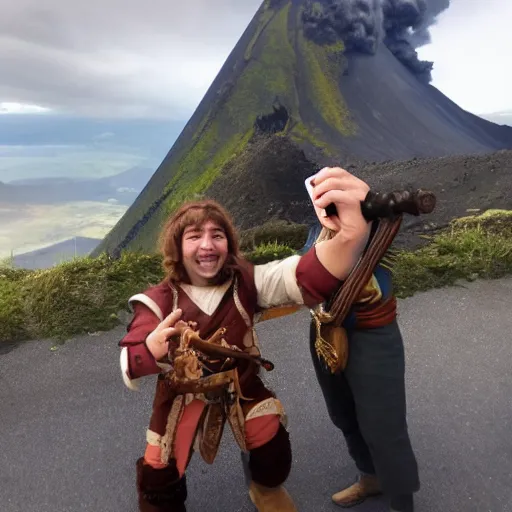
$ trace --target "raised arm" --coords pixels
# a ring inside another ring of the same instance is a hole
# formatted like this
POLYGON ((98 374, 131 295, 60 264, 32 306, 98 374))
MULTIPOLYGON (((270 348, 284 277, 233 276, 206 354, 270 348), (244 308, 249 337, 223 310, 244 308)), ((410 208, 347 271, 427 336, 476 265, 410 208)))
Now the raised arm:
POLYGON ((318 243, 302 256, 295 256, 263 265, 255 265, 255 282, 258 293, 258 305, 264 309, 290 304, 302 304, 311 307, 326 301, 349 275, 361 256, 369 238, 372 224, 366 221, 361 210, 361 201, 365 199, 369 189, 368 185, 341 168, 325 168, 316 175, 313 182, 313 204, 319 220, 323 226, 337 233, 333 238, 318 243), (337 215, 326 216, 325 209, 332 203, 336 206, 337 215))
POLYGON ((265 309, 287 305, 304 305, 308 307, 312 307, 327 300, 340 284, 340 280, 331 274, 320 261, 316 252, 316 248, 312 247, 309 251, 302 256, 297 255, 262 265, 256 265, 254 271, 256 288, 258 295, 258 307, 265 309))

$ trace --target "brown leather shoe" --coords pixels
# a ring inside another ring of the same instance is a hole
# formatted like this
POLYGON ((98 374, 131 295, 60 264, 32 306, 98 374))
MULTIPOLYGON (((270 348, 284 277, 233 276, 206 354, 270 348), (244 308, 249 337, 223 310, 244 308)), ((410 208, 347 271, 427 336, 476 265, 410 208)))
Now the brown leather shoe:
POLYGON ((345 489, 337 493, 332 496, 332 501, 337 505, 344 508, 348 508, 362 503, 366 498, 382 494, 379 482, 376 476, 366 475, 361 475, 357 482, 345 489))
POLYGON ((280 486, 273 488, 266 487, 251 481, 249 488, 249 496, 259 512, 298 512, 291 497, 283 486, 280 486))

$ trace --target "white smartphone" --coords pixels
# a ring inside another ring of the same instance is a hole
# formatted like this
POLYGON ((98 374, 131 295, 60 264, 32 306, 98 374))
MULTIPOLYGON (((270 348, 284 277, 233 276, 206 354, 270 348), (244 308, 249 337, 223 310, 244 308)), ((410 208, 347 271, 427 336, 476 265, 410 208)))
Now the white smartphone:
POLYGON ((313 201, 312 191, 312 187, 311 182, 314 178, 316 175, 316 174, 309 177, 305 180, 305 186, 310 197, 311 201, 313 201))

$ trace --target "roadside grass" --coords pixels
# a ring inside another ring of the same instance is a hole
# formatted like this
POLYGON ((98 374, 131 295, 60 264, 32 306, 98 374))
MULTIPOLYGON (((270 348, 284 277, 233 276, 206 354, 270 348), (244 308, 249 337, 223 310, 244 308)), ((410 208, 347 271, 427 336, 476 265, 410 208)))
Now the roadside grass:
POLYGON ((453 221, 448 228, 433 236, 427 238, 431 242, 424 247, 415 251, 400 251, 396 253, 393 271, 396 296, 404 299, 418 292, 454 285, 461 280, 472 281, 476 279, 495 279, 512 274, 512 211, 498 210, 490 210, 481 215, 461 218, 453 221))
MULTIPOLYGON (((13 268, 9 261, 0 262, 0 343, 37 339, 51 339, 60 342, 77 335, 109 330, 123 322, 123 316, 128 313, 127 300, 131 295, 159 282, 163 276, 160 256, 126 251, 119 260, 110 260, 107 256, 78 258, 45 270, 32 271, 13 268)), ((492 210, 481 215, 458 219, 443 231, 430 237, 428 245, 415 251, 397 251, 393 253, 394 286, 397 297, 405 298, 418 292, 453 285, 460 280, 493 279, 512 274, 512 211, 492 210)), ((258 240, 258 245, 248 247, 245 257, 257 264, 296 254, 297 247, 291 247, 276 238, 273 230, 270 238, 258 240)))

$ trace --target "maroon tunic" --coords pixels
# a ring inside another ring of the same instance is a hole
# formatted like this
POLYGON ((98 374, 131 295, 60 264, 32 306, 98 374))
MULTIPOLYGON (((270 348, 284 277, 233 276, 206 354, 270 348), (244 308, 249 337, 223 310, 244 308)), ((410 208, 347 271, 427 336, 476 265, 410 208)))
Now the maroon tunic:
MULTIPOLYGON (((225 338, 228 344, 236 346, 246 351, 256 346, 248 347, 247 336, 253 332, 253 319, 262 309, 258 304, 258 291, 255 281, 255 266, 248 262, 244 262, 215 310, 209 315, 200 309, 182 288, 174 287, 167 280, 146 290, 144 294, 153 300, 159 306, 163 319, 170 314, 174 305, 182 310, 182 320, 196 322, 199 335, 204 339, 210 336, 221 327, 226 327, 225 338)), ((144 376, 161 373, 161 369, 148 349, 145 342, 146 338, 160 323, 160 319, 143 303, 133 303, 134 316, 128 327, 128 332, 119 343, 120 347, 126 347, 128 352, 128 362, 127 375, 128 379, 137 379, 144 376)), ((295 270, 295 279, 304 305, 311 308, 327 300, 341 283, 320 264, 314 247, 301 257, 295 270)), ((160 435, 164 435, 167 418, 175 396, 167 390, 168 380, 158 378, 152 417, 149 429, 160 435)), ((242 394, 257 403, 275 395, 266 388, 258 375, 259 369, 251 370, 247 375, 248 363, 244 361, 239 367, 239 374, 243 376, 240 383, 242 394)))
MULTIPOLYGON (((237 308, 233 306, 233 288, 231 285, 214 314, 210 316, 203 312, 183 291, 178 288, 179 301, 178 306, 183 310, 182 319, 186 321, 191 320, 197 322, 201 337, 208 337, 220 327, 227 327, 226 338, 229 344, 244 348, 241 343, 247 327, 237 308)), ((127 333, 120 342, 119 347, 128 347, 128 375, 131 380, 160 372, 161 370, 145 344, 146 337, 159 325, 160 321, 148 307, 141 303, 133 304, 134 316, 127 329, 127 333)), ((341 283, 320 264, 314 247, 302 256, 296 270, 297 283, 301 291, 304 305, 311 308, 327 300, 341 283)), ((257 292, 254 282, 254 266, 248 262, 242 270, 238 294, 241 301, 251 320, 255 313, 262 311, 257 302, 257 292)), ((170 284, 165 281, 143 292, 159 305, 164 318, 172 312, 173 300, 173 290, 170 284)))

